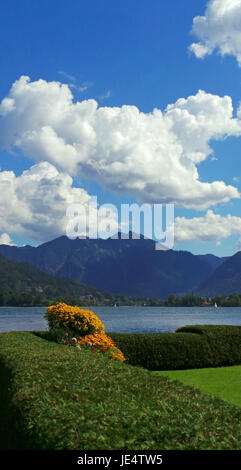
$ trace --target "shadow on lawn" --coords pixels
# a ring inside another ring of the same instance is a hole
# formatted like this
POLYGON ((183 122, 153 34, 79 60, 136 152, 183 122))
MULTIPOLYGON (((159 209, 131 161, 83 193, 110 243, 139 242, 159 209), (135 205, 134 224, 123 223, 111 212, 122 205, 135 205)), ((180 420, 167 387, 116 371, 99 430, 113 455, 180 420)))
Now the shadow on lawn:
POLYGON ((36 443, 27 435, 24 420, 20 409, 14 405, 13 400, 14 393, 12 387, 12 375, 10 370, 6 366, 3 360, 0 358, 0 450, 23 450, 36 448, 36 443))

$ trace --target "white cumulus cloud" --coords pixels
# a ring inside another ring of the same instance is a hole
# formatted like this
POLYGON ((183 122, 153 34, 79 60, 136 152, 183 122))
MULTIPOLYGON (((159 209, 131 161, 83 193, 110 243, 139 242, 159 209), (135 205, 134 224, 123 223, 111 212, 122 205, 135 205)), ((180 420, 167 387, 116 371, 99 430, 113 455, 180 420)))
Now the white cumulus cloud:
POLYGON ((13 243, 11 238, 8 233, 2 233, 0 236, 0 245, 5 244, 3 245, 7 245, 14 246, 14 243, 13 243))
POLYGON ((239 66, 241 66, 241 0, 210 0, 207 5, 204 16, 196 16, 193 21, 192 32, 197 38, 198 42, 193 42, 189 48, 198 58, 203 58, 217 50, 222 56, 231 55, 236 58, 239 66))
POLYGON ((225 216, 215 213, 211 210, 208 210, 204 217, 196 217, 192 218, 178 217, 175 218, 175 242, 214 242, 219 243, 221 240, 226 239, 232 235, 241 235, 241 218, 229 214, 225 216))
POLYGON ((31 238, 37 241, 45 241, 65 233, 67 218, 65 217, 67 205, 74 204, 80 204, 87 205, 90 198, 86 191, 81 188, 76 188, 72 187, 72 178, 68 175, 60 172, 51 164, 47 162, 42 162, 33 166, 17 177, 12 171, 4 171, 0 172, 0 192, 1 196, 0 217, 0 231, 5 232, 1 237, 1 243, 11 244, 7 233, 13 233, 31 238))
POLYGON ((98 207, 98 200, 94 206, 91 197, 83 188, 74 187, 72 177, 66 173, 61 172, 48 162, 41 162, 34 165, 17 177, 13 171, 4 171, 0 172, 0 192, 1 196, 0 217, 0 232, 4 232, 0 237, 0 244, 12 244, 11 240, 8 233, 14 233, 31 239, 39 242, 49 240, 61 235, 66 234, 67 225, 80 213, 77 226, 73 225, 74 228, 73 233, 79 232, 77 234, 85 237, 90 226, 90 235, 92 235, 92 227, 95 227, 95 222, 100 232, 104 234, 104 229, 101 230, 101 226, 105 227, 110 223, 113 230, 118 231, 118 222, 115 212, 111 207, 108 211, 104 211, 104 207, 98 207), (71 217, 66 216, 66 210, 73 206, 76 207, 76 214, 72 213, 71 217), (79 207, 81 207, 82 212, 79 212, 79 207), (82 215, 86 213, 86 217, 82 215))
POLYGON ((48 82, 41 79, 33 82, 27 77, 23 76, 13 84, 8 96, 4 98, 0 104, 0 146, 8 150, 18 149, 36 162, 47 161, 66 174, 96 180, 104 187, 121 192, 127 192, 142 202, 174 203, 180 207, 204 209, 221 202, 226 202, 239 196, 238 189, 221 181, 201 182, 199 178, 197 164, 207 158, 212 152, 209 143, 211 139, 222 139, 229 136, 239 136, 241 132, 241 123, 240 116, 234 118, 231 98, 227 96, 221 97, 199 91, 196 95, 179 99, 176 103, 169 105, 163 112, 157 108, 150 113, 143 113, 136 106, 108 107, 99 107, 95 100, 74 101, 69 86, 58 82, 48 82))

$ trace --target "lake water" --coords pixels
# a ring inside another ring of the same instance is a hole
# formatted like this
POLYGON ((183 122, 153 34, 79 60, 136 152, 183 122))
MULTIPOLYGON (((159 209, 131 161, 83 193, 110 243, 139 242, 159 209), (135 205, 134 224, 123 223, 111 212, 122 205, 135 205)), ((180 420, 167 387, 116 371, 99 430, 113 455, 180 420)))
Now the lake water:
MULTIPOLYGON (((90 307, 102 321, 104 323, 106 332, 129 332, 131 333, 172 332, 181 326, 196 324, 214 324, 241 325, 241 307, 230 308, 220 307, 216 308, 210 307, 206 308, 202 307, 143 307, 90 307)), ((11 331, 28 331, 32 330, 39 331, 48 329, 47 324, 43 316, 46 310, 46 307, 0 307, 0 332, 11 331)))

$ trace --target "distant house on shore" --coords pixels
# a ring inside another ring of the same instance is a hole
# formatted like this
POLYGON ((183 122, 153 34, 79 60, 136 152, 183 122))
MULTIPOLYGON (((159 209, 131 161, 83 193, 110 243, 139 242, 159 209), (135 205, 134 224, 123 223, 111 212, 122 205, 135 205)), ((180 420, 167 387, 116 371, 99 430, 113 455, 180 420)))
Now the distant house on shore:
POLYGON ((88 299, 86 300, 93 298, 93 295, 92 294, 89 294, 82 296, 78 299, 81 300, 85 300, 88 299))
POLYGON ((211 306, 213 305, 212 298, 203 298, 203 303, 202 301, 201 306, 206 306, 204 307, 211 306))

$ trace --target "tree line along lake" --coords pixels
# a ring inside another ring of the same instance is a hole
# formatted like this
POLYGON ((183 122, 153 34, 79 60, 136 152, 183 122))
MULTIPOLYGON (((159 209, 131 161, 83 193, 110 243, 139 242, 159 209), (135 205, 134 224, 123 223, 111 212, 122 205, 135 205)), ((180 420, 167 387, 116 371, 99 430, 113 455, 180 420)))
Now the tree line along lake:
MULTIPOLYGON (((85 307, 94 311, 104 324, 106 332, 141 333, 170 332, 174 332, 177 328, 187 325, 210 324, 241 325, 241 307, 153 307, 142 306, 100 307, 85 307)), ((43 316, 47 307, 0 307, 0 332, 13 331, 39 331, 48 329, 47 323, 43 316)))

